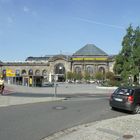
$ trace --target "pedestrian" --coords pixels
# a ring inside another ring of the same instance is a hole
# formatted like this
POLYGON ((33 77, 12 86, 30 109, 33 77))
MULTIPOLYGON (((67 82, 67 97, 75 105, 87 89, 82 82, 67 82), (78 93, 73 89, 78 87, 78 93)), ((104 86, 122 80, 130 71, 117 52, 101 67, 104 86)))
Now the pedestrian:
POLYGON ((3 94, 4 88, 4 81, 2 77, 0 77, 0 94, 3 94))

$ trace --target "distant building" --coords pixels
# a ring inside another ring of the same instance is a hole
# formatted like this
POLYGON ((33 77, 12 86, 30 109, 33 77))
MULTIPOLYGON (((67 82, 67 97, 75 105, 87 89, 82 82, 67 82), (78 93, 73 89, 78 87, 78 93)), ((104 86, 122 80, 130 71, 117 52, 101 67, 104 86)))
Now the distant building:
POLYGON ((41 86, 43 80, 44 81, 51 81, 49 82, 56 81, 64 81, 65 74, 68 72, 84 73, 85 71, 91 74, 91 75, 96 73, 97 72, 101 72, 104 74, 109 71, 112 71, 113 63, 114 62, 113 57, 112 57, 107 54, 102 50, 92 44, 87 44, 72 55, 65 55, 61 54, 57 55, 49 55, 42 57, 31 57, 31 56, 26 59, 25 62, 14 62, 0 63, 1 65, 1 71, 4 77, 7 81, 11 83, 20 84, 28 86, 41 86))

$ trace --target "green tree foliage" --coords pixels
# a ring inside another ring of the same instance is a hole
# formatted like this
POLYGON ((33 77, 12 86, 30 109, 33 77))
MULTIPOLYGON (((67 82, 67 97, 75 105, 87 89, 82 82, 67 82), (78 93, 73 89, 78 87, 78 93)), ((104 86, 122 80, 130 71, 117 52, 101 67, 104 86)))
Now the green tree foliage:
POLYGON ((86 72, 84 74, 84 79, 86 80, 90 80, 91 78, 90 73, 86 72))
POLYGON ((81 80, 83 78, 82 73, 74 73, 74 79, 79 80, 81 80))
POLYGON ((67 72, 67 79, 71 80, 74 79, 74 74, 71 72, 67 72))
POLYGON ((95 79, 99 80, 103 80, 104 78, 104 77, 103 73, 99 72, 98 71, 95 75, 95 79))
POLYGON ((106 73, 106 79, 113 80, 114 80, 114 73, 109 71, 109 72, 106 73))
POLYGON ((128 78, 131 74, 132 77, 137 77, 140 71, 140 62, 139 64, 140 60, 140 28, 138 27, 135 29, 130 25, 126 31, 126 34, 123 39, 122 44, 122 49, 118 55, 117 54, 115 63, 114 67, 114 71, 116 75, 117 74, 121 75, 121 76, 124 81, 128 80, 128 78))
POLYGON ((133 58, 134 60, 135 68, 133 68, 133 72, 135 75, 139 75, 138 74, 140 71, 140 29, 138 26, 135 31, 135 41, 133 47, 133 58))

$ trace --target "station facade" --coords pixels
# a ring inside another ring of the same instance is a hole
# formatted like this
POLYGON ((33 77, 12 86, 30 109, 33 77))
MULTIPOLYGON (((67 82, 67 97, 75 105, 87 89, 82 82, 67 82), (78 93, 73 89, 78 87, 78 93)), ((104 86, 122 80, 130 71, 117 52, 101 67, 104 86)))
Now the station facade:
POLYGON ((91 75, 96 73, 97 72, 101 72, 104 74, 109 71, 113 71, 113 66, 114 62, 113 57, 110 56, 102 50, 94 45, 95 44, 87 44, 72 55, 65 55, 61 54, 57 55, 49 55, 42 57, 29 57, 24 61, 26 62, 9 62, 3 63, 5 62, 0 62, 1 71, 1 75, 10 83, 28 86, 40 86, 44 82, 50 82, 54 81, 61 82, 65 81, 66 77, 65 76, 67 72, 69 72, 84 73, 85 71, 91 74, 91 75))

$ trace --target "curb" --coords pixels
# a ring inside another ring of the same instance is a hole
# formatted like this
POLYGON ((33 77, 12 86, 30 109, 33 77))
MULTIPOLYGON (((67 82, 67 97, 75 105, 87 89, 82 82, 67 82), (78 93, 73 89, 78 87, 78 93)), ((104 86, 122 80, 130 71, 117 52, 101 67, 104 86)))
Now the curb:
POLYGON ((104 87, 96 86, 97 89, 107 89, 114 90, 118 88, 119 87, 104 87))

